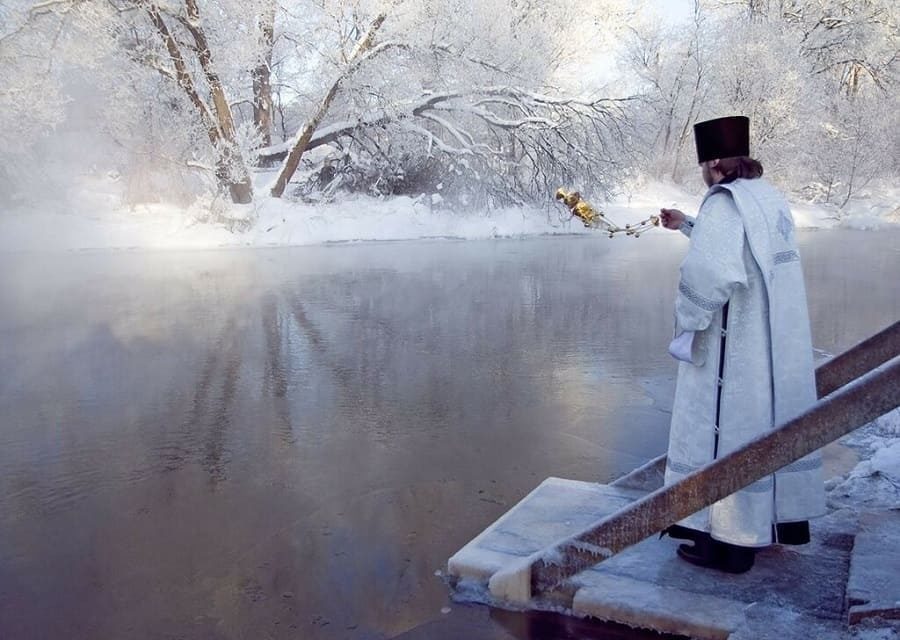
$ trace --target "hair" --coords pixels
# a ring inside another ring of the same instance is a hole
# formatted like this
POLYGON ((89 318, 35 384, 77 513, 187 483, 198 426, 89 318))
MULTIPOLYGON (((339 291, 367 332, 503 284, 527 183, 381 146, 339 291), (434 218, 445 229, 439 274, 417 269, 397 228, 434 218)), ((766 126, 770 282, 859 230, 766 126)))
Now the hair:
POLYGON ((739 178, 754 179, 761 177, 763 174, 763 166, 759 161, 746 156, 738 156, 720 159, 716 169, 725 176, 720 182, 727 183, 739 178))

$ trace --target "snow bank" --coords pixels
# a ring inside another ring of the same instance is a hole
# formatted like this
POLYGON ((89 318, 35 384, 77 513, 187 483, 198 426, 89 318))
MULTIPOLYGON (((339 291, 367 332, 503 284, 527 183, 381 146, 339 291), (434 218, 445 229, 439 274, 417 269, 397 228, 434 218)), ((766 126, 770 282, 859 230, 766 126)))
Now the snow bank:
MULTIPOLYGON (((513 207, 486 212, 461 213, 450 210, 438 194, 423 194, 416 198, 348 196, 339 201, 312 205, 261 196, 249 205, 235 205, 220 199, 202 198, 187 208, 160 203, 123 207, 120 186, 115 175, 87 176, 80 187, 61 200, 46 200, 40 207, 0 211, 0 251, 115 249, 194 249, 198 248, 291 246, 371 240, 390 241, 434 238, 463 239, 506 238, 560 234, 598 235, 598 231, 586 230, 549 194, 545 206, 513 207)), ((606 203, 586 192, 583 196, 617 225, 633 224, 658 212, 660 207, 672 207, 694 214, 702 198, 702 189, 692 194, 675 185, 649 181, 633 187, 629 193, 606 203)), ((898 194, 887 190, 883 196, 870 195, 855 205, 852 215, 838 220, 833 211, 814 205, 794 205, 794 212, 799 228, 845 226, 870 229, 900 222, 900 214, 889 205, 898 194)))
POLYGON ((884 228, 896 224, 900 224, 900 184, 893 182, 875 184, 863 190, 852 199, 842 210, 843 215, 839 226, 867 230, 884 228))
POLYGON ((829 508, 900 509, 900 407, 843 438, 841 442, 859 452, 860 462, 846 476, 831 479, 826 482, 829 508))
POLYGON ((259 199, 252 205, 240 206, 214 201, 199 202, 186 209, 160 204, 141 205, 128 209, 106 209, 90 211, 66 211, 49 209, 10 213, 0 217, 0 250, 11 251, 145 248, 150 249, 181 249, 227 247, 299 246, 335 242, 437 238, 472 239, 553 234, 590 233, 580 226, 559 220, 555 212, 523 208, 512 208, 485 214, 462 215, 430 207, 421 201, 403 197, 386 200, 359 197, 336 203, 313 206, 266 198, 259 199))

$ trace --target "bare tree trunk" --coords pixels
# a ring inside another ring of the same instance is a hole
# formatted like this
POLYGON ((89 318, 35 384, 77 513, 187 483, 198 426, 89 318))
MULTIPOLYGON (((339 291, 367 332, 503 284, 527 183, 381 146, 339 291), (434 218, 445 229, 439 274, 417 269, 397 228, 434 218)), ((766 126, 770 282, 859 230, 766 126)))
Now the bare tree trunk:
POLYGON ((276 180, 271 189, 271 196, 281 198, 288 183, 298 167, 301 157, 305 152, 312 136, 327 114, 333 100, 341 84, 355 68, 360 59, 372 46, 374 37, 386 18, 386 13, 381 13, 373 21, 366 32, 358 41, 344 69, 332 85, 310 120, 304 125, 284 162, 276 180))
POLYGON ((704 72, 700 40, 700 31, 703 18, 702 13, 702 7, 699 0, 694 1, 694 29, 691 47, 688 54, 688 58, 693 58, 696 68, 696 78, 691 96, 691 100, 675 149, 672 173, 672 180, 677 182, 680 162, 680 155, 689 136, 691 124, 694 119, 694 113, 698 100, 703 80, 704 72))
POLYGON ((216 125, 212 114, 200 95, 187 68, 179 47, 155 4, 151 4, 146 9, 151 22, 157 30, 164 42, 175 69, 175 79, 178 84, 185 92, 196 108, 206 128, 210 142, 215 147, 219 144, 220 133, 216 125))
POLYGON ((854 191, 854 183, 860 159, 861 143, 861 137, 858 125, 854 134, 853 152, 851 158, 851 167, 846 194, 839 208, 843 209, 847 204, 853 195, 854 191))
POLYGON ((233 202, 243 204, 249 203, 252 199, 252 186, 248 171, 235 147, 235 130, 232 114, 220 80, 214 69, 206 38, 200 26, 199 13, 195 0, 185 0, 188 18, 178 17, 194 38, 199 60, 211 92, 213 108, 209 106, 200 94, 188 68, 180 46, 163 18, 159 8, 154 2, 145 6, 147 14, 163 41, 175 69, 174 79, 184 91, 196 109, 205 127, 215 155, 215 174, 220 187, 227 189, 233 202))
POLYGON ((253 83, 253 111, 254 123, 261 135, 262 146, 270 146, 273 121, 273 104, 271 84, 271 65, 274 40, 275 4, 271 3, 261 18, 261 44, 264 49, 264 54, 258 65, 253 71, 252 75, 253 83))
POLYGON ((200 24, 199 9, 196 0, 184 0, 188 16, 182 22, 194 39, 200 64, 209 85, 220 134, 220 148, 216 150, 219 154, 217 161, 217 177, 227 185, 233 202, 241 204, 249 203, 252 199, 252 185, 248 169, 235 147, 235 130, 233 116, 220 79, 213 65, 211 52, 204 32, 200 24))

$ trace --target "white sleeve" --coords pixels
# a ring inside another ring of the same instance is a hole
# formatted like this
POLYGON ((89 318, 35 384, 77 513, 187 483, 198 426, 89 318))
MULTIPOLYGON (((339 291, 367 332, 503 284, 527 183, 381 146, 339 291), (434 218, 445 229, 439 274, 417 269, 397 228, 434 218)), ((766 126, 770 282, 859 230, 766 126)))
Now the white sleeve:
POLYGON ((685 362, 693 364, 692 351, 694 335, 694 331, 685 331, 673 339, 670 343, 668 349, 669 353, 676 359, 685 362))
POLYGON ((695 218, 691 216, 685 215, 685 219, 681 225, 680 225, 679 229, 685 236, 690 237, 692 231, 695 224, 695 218))
POLYGON ((674 336, 689 331, 701 331, 707 328, 715 314, 728 300, 736 287, 746 286, 747 276, 743 260, 744 232, 742 219, 729 194, 717 193, 706 199, 692 232, 690 247, 681 267, 681 276, 675 304, 676 322, 674 336))

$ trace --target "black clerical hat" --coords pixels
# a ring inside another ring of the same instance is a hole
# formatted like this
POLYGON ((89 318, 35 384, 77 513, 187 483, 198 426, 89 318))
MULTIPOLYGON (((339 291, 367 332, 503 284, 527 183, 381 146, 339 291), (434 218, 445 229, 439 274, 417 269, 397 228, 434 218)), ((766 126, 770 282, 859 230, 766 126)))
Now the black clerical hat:
POLYGON ((694 126, 694 133, 698 158, 698 164, 709 160, 743 156, 749 156, 749 119, 745 116, 730 116, 697 123, 694 126))

